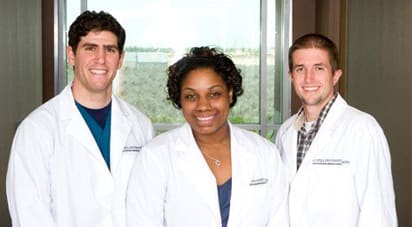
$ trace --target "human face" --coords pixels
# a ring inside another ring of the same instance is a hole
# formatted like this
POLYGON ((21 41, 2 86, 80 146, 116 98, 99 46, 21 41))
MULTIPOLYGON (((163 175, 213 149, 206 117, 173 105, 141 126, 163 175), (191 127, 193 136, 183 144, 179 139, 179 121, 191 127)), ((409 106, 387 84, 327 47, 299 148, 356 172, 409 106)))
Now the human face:
POLYGON ((306 48, 304 49, 299 49, 294 52, 292 56, 293 62, 292 70, 289 74, 296 92, 298 96, 301 100, 304 108, 313 108, 316 112, 321 110, 326 103, 333 97, 334 91, 334 87, 338 81, 342 73, 339 69, 332 73, 332 68, 330 63, 328 51, 317 48, 306 48))
POLYGON ((90 31, 87 35, 82 37, 77 48, 76 53, 74 51, 70 46, 67 49, 67 53, 69 62, 74 68, 74 76, 72 88, 74 94, 76 93, 89 95, 96 94, 102 94, 111 95, 112 83, 117 71, 121 67, 123 60, 123 53, 120 54, 117 43, 117 37, 111 31, 90 31))
POLYGON ((230 107, 229 106, 232 99, 232 91, 228 89, 221 77, 211 69, 207 68, 202 68, 190 71, 182 83, 180 100, 184 117, 191 127, 195 137, 206 135, 217 135, 221 133, 228 133, 228 128, 227 121, 230 107))

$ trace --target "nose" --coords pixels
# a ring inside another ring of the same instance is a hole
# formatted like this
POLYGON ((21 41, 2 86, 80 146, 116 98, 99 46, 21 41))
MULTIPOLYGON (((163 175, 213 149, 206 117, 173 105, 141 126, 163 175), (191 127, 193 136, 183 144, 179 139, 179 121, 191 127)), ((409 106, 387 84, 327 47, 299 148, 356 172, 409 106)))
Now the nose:
POLYGON ((308 70, 304 72, 306 73, 305 74, 304 78, 305 82, 309 82, 313 81, 315 74, 316 73, 312 70, 308 70))
POLYGON ((199 97, 196 108, 199 111, 204 111, 209 109, 210 107, 210 100, 206 97, 199 97))
POLYGON ((96 61, 101 64, 104 64, 105 62, 105 60, 106 54, 104 49, 99 48, 96 50, 95 57, 96 61))

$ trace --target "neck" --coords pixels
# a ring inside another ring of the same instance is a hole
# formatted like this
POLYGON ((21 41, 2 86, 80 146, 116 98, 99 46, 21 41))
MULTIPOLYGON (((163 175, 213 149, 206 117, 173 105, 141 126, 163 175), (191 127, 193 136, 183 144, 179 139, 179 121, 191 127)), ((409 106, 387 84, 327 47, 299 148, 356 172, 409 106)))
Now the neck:
POLYGON ((206 145, 228 144, 230 144, 230 138, 229 127, 227 124, 226 126, 217 132, 212 134, 204 135, 202 135, 194 133, 194 137, 196 142, 199 146, 206 145))
POLYGON ((318 104, 314 105, 303 104, 303 106, 305 118, 306 121, 309 122, 313 121, 317 119, 319 115, 322 110, 329 102, 334 97, 334 93, 332 94, 331 94, 329 98, 325 100, 322 104, 318 104))
POLYGON ((102 92, 91 93, 91 92, 84 90, 76 89, 72 86, 72 91, 74 99, 79 103, 84 106, 91 109, 98 109, 102 108, 106 106, 110 103, 111 99, 111 90, 109 90, 102 92))
POLYGON ((304 107, 304 114, 306 122, 309 122, 313 121, 317 119, 320 113, 321 109, 316 109, 308 107, 304 107))

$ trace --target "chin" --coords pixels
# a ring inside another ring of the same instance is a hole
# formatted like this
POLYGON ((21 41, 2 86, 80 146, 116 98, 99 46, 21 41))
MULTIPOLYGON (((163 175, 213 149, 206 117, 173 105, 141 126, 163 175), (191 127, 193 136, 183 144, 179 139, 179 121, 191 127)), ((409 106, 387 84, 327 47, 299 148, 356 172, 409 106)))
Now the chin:
POLYGON ((318 105, 322 103, 322 99, 321 98, 311 99, 304 99, 302 98, 301 100, 303 105, 318 105))
POLYGON ((215 133, 217 131, 213 128, 207 127, 208 128, 204 127, 192 127, 192 129, 194 132, 195 133, 201 135, 207 135, 215 133))

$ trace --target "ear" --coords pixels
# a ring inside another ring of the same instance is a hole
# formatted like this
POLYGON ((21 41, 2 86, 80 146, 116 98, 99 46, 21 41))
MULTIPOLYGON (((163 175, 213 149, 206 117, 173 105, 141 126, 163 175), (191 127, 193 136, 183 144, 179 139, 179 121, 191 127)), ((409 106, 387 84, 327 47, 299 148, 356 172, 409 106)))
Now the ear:
POLYGON ((334 72, 333 77, 333 85, 335 86, 339 80, 342 75, 342 70, 340 69, 338 69, 334 72))
POLYGON ((229 91, 229 103, 232 104, 233 100, 233 89, 232 87, 229 91))
POLYGON ((67 46, 66 51, 68 63, 72 66, 76 65, 75 64, 75 54, 71 46, 67 46))
POLYGON ((291 72, 289 70, 288 74, 291 81, 293 81, 293 77, 291 72))
POLYGON ((125 50, 124 49, 120 55, 120 57, 117 69, 120 69, 122 67, 124 59, 125 54, 125 50))

